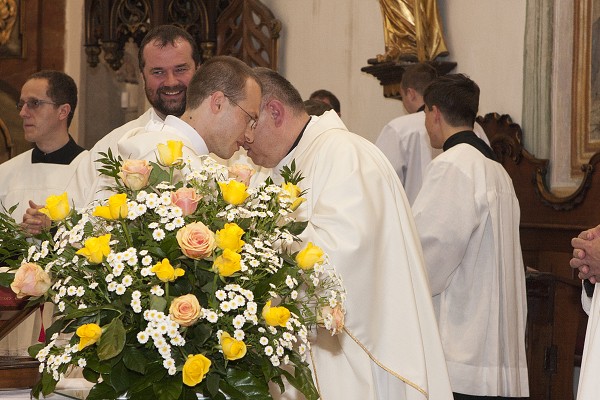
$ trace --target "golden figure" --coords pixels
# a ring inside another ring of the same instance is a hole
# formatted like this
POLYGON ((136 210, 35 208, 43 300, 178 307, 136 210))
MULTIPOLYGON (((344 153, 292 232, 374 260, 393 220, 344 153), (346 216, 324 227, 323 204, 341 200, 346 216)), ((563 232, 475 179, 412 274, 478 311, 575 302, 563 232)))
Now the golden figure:
POLYGON ((380 4, 384 21, 385 54, 377 56, 377 62, 402 60, 423 62, 433 60, 439 56, 444 56, 448 54, 447 48, 444 41, 442 27, 437 6, 437 0, 380 0, 380 4))
POLYGON ((0 0, 0 46, 1 46, 8 42, 14 26, 16 20, 17 12, 17 6, 15 0, 0 0))

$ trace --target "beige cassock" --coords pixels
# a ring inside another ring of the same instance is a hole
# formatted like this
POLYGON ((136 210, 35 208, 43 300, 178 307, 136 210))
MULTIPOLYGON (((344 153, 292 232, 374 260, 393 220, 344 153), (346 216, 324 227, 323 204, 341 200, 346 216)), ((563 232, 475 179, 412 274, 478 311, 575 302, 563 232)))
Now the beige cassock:
MULTIPOLYGON (((298 184, 307 191, 306 200, 296 212, 310 223, 300 237, 304 242, 311 241, 328 253, 332 263, 342 278, 347 293, 345 331, 332 338, 327 331, 319 330, 312 347, 312 362, 322 400, 356 399, 433 400, 453 399, 434 313, 420 245, 408 202, 395 172, 383 154, 371 143, 359 136, 349 132, 333 110, 318 117, 313 117, 298 145, 275 170, 295 159, 297 168, 305 178, 298 184)), ((292 398, 291 393, 286 393, 282 398, 292 398)))
MULTIPOLYGON (((0 200, 7 210, 14 205, 18 204, 12 215, 17 222, 21 222, 23 215, 29 206, 28 201, 32 200, 37 204, 44 205, 47 197, 51 195, 59 195, 66 191, 67 184, 75 173, 77 166, 87 155, 87 151, 81 152, 69 165, 40 163, 31 164, 31 157, 32 149, 0 165, 0 187, 2 191, 0 195, 0 200)), ((22 356, 27 354, 28 347, 37 342, 40 333, 41 323, 40 313, 37 311, 18 326, 0 342, 0 355, 22 356)), ((44 311, 44 325, 47 329, 51 322, 52 308, 51 304, 46 304, 44 311)), ((69 199, 73 199, 68 192, 69 199)))

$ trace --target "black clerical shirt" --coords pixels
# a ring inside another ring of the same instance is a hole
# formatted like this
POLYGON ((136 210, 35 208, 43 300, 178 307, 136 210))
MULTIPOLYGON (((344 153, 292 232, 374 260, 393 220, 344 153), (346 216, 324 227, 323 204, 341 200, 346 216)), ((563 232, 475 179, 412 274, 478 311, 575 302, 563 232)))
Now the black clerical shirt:
POLYGON ((44 153, 35 145, 32 151, 31 160, 32 164, 39 163, 58 164, 67 165, 71 163, 79 154, 85 150, 75 142, 73 138, 69 135, 69 142, 56 151, 49 153, 44 153))

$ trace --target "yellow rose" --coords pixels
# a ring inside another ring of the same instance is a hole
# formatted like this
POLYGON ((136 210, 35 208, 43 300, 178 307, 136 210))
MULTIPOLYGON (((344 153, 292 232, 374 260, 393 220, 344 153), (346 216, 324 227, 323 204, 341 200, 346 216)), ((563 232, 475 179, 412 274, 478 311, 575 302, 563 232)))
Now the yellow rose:
POLYGON ((299 267, 304 270, 308 270, 314 267, 314 265, 318 263, 322 263, 324 258, 324 253, 322 249, 318 246, 314 246, 312 242, 309 242, 304 249, 299 252, 296 256, 296 261, 299 267))
POLYGON ((219 275, 224 277, 228 277, 232 275, 236 272, 241 270, 241 255, 229 249, 225 249, 222 254, 214 260, 213 266, 213 270, 218 271, 219 275))
POLYGON ((160 161, 162 165, 169 167, 177 163, 178 160, 182 159, 183 155, 182 149, 183 147, 183 142, 179 141, 168 140, 166 145, 161 143, 157 145, 159 156, 160 161))
POLYGON ((290 317, 290 311, 286 308, 281 306, 277 307, 271 307, 271 299, 266 304, 262 311, 262 315, 268 325, 273 326, 278 326, 285 327, 290 317))
POLYGON ((170 282, 185 274, 185 271, 181 268, 175 268, 171 265, 169 260, 166 258, 154 265, 151 270, 162 282, 170 282))
POLYGON ((100 326, 94 323, 86 324, 79 326, 76 331, 76 335, 80 337, 80 341, 78 345, 78 350, 82 350, 84 348, 97 342, 102 334, 102 330, 100 326))
POLYGON ((208 358, 201 354, 195 355, 189 355, 183 367, 182 373, 183 379, 183 383, 188 386, 194 386, 198 384, 202 381, 209 370, 211 365, 211 361, 208 358))
POLYGON ((218 182, 220 188, 224 199, 228 203, 234 205, 239 205, 243 203, 249 195, 246 190, 247 186, 243 183, 239 182, 235 180, 232 180, 228 182, 218 182))
POLYGON ((282 183, 282 187, 284 191, 280 194, 280 198, 285 198, 291 203, 290 207, 292 211, 297 209, 306 199, 301 197, 299 197, 301 193, 301 189, 297 185, 290 183, 282 183))
POLYGON ((242 341, 237 340, 231 337, 227 332, 223 332, 221 336, 220 342, 222 349, 224 355, 227 360, 235 360, 243 358, 245 356, 247 349, 245 343, 242 341))
POLYGON ((244 234, 244 230, 234 223, 225 223, 224 228, 216 232, 216 245, 223 250, 228 249, 238 253, 242 250, 242 248, 245 243, 241 238, 244 234))
POLYGON ((116 194, 109 197, 107 206, 98 206, 93 210, 93 215, 109 220, 113 220, 127 217, 128 213, 127 196, 124 192, 120 194, 116 194))
POLYGON ((175 298, 170 305, 169 314, 172 320, 183 326, 191 326, 202 316, 202 309, 196 296, 192 294, 188 294, 186 295, 175 298))
POLYGON ((66 191, 62 195, 52 195, 47 197, 45 207, 41 208, 39 211, 46 215, 53 221, 59 221, 64 219, 69 214, 70 210, 70 206, 66 191))
POLYGON ((104 259, 110 252, 110 242, 111 234, 106 234, 99 237, 94 237, 86 239, 84 243, 84 247, 78 250, 76 254, 82 255, 87 258, 88 262, 92 264, 97 264, 101 263, 104 259))
POLYGON ((19 268, 15 274, 13 281, 10 286, 19 299, 24 297, 31 296, 37 297, 42 295, 47 292, 47 291, 51 285, 51 280, 49 275, 45 271, 45 270, 38 265, 33 263, 24 263, 19 268))
POLYGON ((132 190, 137 191, 147 186, 152 168, 152 167, 147 160, 125 160, 118 175, 122 180, 125 186, 132 190))

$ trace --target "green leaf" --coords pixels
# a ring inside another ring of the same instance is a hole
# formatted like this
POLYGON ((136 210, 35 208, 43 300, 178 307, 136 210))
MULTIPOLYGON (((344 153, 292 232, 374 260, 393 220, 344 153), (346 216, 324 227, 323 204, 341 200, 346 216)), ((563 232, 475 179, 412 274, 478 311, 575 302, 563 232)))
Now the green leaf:
POLYGON ((153 389, 157 400, 177 400, 182 392, 182 388, 183 384, 180 378, 175 378, 171 377, 162 380, 153 384, 153 389))
POLYGON ((15 275, 14 273, 0 273, 0 286, 9 287, 12 282, 13 282, 15 275))
POLYGON ((307 365, 299 360, 296 354, 291 356, 292 362, 297 361, 294 371, 294 375, 285 370, 281 370, 290 384, 302 393, 303 393, 307 400, 318 400, 319 395, 314 383, 311 372, 307 365), (292 359, 297 358, 297 360, 292 359))
POLYGON ((167 302, 167 301, 164 297, 160 297, 155 295, 150 295, 150 309, 152 309, 163 312, 166 310, 167 302))
POLYGON ((301 234, 306 228, 308 224, 308 221, 295 221, 297 222, 292 222, 286 225, 289 231, 292 235, 297 236, 301 234))
POLYGON ((89 400, 97 400, 116 399, 118 396, 118 394, 112 386, 105 381, 100 383, 93 386, 88 395, 86 399, 89 400))
POLYGON ((162 182, 169 182, 170 178, 169 173, 165 170, 158 164, 154 162, 150 162, 150 164, 153 168, 150 174, 149 181, 148 181, 150 186, 155 186, 162 182))
POLYGON ((124 349, 123 354, 123 361, 126 367, 131 370, 137 372, 141 374, 145 374, 146 370, 146 365, 148 361, 145 356, 143 352, 133 347, 128 346, 124 349))
POLYGON ((249 371, 230 369, 227 370, 227 378, 221 382, 220 390, 231 397, 231 398, 243 400, 272 400, 267 383, 263 380, 258 378, 250 373, 249 371))
POLYGON ((97 353, 100 360, 107 360, 116 356, 122 352, 125 344, 126 332, 122 322, 119 318, 114 318, 111 323, 107 326, 98 343, 97 353))
POLYGON ((138 374, 134 372, 129 370, 125 367, 124 363, 120 362, 114 366, 110 374, 110 383, 118 393, 126 392, 133 381, 139 378, 138 374))
POLYGON ((39 351, 43 348, 44 348, 44 344, 42 343, 38 343, 33 345, 28 348, 28 353, 32 358, 36 358, 37 355, 39 351))
POLYGON ((166 376, 167 372, 162 365, 162 363, 155 362, 155 363, 148 364, 146 374, 134 381, 129 388, 131 393, 132 394, 143 391, 147 388, 152 386, 156 382, 160 381, 166 376))
POLYGON ((99 379, 100 375, 99 373, 95 371, 90 368, 87 367, 83 369, 82 374, 85 379, 89 382, 97 383, 99 379))

